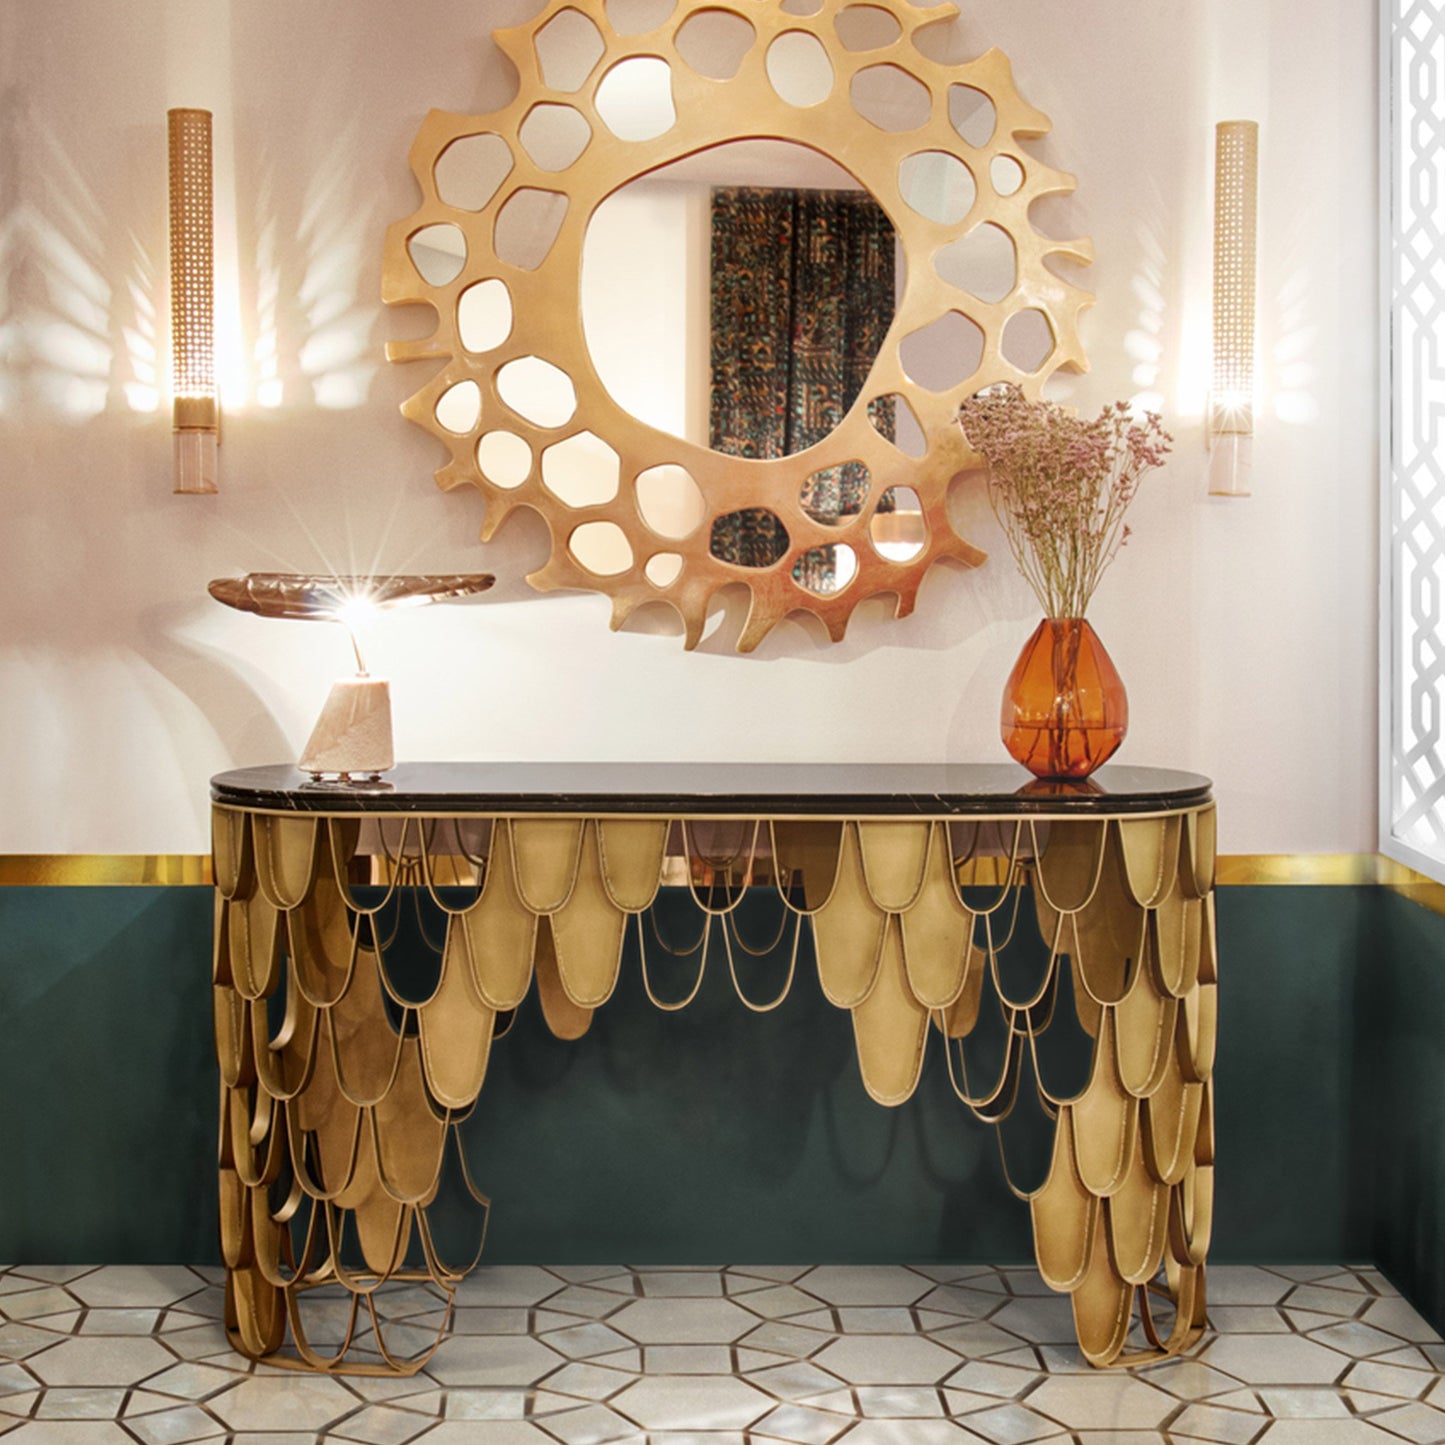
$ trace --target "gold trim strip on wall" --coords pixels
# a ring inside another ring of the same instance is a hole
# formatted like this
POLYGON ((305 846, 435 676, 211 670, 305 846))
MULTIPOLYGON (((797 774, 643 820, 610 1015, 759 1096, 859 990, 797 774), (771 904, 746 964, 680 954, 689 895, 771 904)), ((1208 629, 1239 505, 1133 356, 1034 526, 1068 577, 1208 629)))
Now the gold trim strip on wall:
POLYGON ((209 886, 214 882, 210 855, 152 855, 32 854, 28 855, 0 855, 0 886, 209 886))
MULTIPOLYGON (((1439 884, 1412 869, 1378 854, 1244 854, 1218 856, 1217 881, 1220 886, 1384 886, 1436 912, 1445 913, 1445 884, 1439 884)), ((209 886, 213 880, 209 855, 160 855, 28 854, 0 856, 0 886, 209 886)), ((992 875, 1002 860, 974 859, 973 873, 990 876, 971 876, 964 881, 978 883, 997 881, 992 875)))

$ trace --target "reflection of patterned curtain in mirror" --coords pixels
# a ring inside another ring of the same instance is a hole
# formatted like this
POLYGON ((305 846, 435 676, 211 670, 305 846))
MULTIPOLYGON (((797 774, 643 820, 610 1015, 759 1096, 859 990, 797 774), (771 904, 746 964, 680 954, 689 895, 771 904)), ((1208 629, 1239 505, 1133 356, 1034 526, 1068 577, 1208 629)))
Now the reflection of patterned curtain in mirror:
MULTIPOLYGON (((711 368, 710 445, 714 450, 742 457, 771 458, 793 454, 817 443, 838 425, 863 385, 892 319, 895 301, 895 238, 892 226, 879 204, 864 192, 719 187, 713 191, 711 242, 711 368)), ((714 523, 709 550, 721 560, 752 568, 772 565, 787 551, 787 538, 769 512, 753 508, 714 523)), ((802 506, 819 521, 843 520, 860 512, 868 486, 866 469, 847 461, 810 481, 802 506)), ((833 590, 832 547, 816 549, 796 565, 794 575, 813 590, 833 590)), ((874 425, 890 440, 895 435, 892 397, 873 404, 874 425)))

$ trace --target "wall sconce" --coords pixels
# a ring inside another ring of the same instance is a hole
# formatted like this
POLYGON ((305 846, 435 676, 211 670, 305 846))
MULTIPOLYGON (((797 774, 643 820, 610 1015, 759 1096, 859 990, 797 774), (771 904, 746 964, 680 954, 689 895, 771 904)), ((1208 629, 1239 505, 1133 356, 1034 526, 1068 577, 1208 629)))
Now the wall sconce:
POLYGON ((215 374, 213 259, 213 209, 211 112, 197 109, 173 109, 168 112, 170 237, 174 455, 174 492, 180 494, 216 493, 219 412, 215 374))
POLYGON ((335 682, 297 765, 315 780, 347 785, 359 782, 374 782, 395 764, 388 681, 369 675, 359 645, 357 631, 379 611, 475 595, 491 588, 495 578, 487 574, 373 577, 264 573, 212 580, 207 588, 213 598, 235 609, 273 618, 336 621, 346 626, 357 662, 357 676, 335 682))
POLYGON ((1226 496, 1249 496, 1253 423, 1254 385, 1258 123, 1251 121, 1226 121, 1216 125, 1212 390, 1209 410, 1210 494, 1226 496))

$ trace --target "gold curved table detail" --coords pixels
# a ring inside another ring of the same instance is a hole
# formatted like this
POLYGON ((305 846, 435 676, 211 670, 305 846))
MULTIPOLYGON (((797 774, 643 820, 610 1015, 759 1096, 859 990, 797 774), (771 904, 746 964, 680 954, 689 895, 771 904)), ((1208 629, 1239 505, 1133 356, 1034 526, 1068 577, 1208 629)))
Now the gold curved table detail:
MULTIPOLYGON (((275 812, 220 804, 214 808, 215 1027, 222 1086, 220 1184, 228 1331, 243 1354, 302 1367, 408 1374, 427 1359, 389 1350, 372 1292, 385 1280, 428 1278, 448 1293, 475 1261, 442 1260, 427 1221, 448 1155, 484 1214, 489 1205, 466 1173, 459 1122, 479 1100, 494 1035, 534 987, 552 1033, 578 1039, 616 987, 626 930, 652 908, 664 876, 686 885, 703 914, 701 963, 718 930, 730 965, 738 942, 734 910, 748 889, 769 889, 785 903, 784 927, 812 928, 822 992, 851 1015, 862 1084, 879 1104, 898 1105, 914 1093, 927 1047, 943 1047, 956 1095, 980 1120, 997 1125, 1012 1109, 1026 1076, 1055 1125, 1052 1166, 1029 1201, 1039 1270, 1051 1289, 1070 1293, 1081 1351, 1094 1366, 1132 1364, 1188 1350, 1203 1329, 1214 1166, 1212 1071, 1218 1005, 1214 915, 1215 816, 1212 802, 1149 814, 1021 815, 1002 799, 996 815, 701 818, 687 814, 275 812), (441 921, 439 982, 427 999, 407 1001, 392 985, 378 913, 406 888, 441 921), (1037 1041, 1049 1025, 1065 970, 1081 1025, 1094 1041, 1088 1084, 1074 1097, 1051 1096, 1039 1075, 1037 1041), (320 1282, 349 1289, 352 1321, 339 1351, 327 1355, 309 1342, 300 1295, 320 1282), (987 994, 1002 1012, 1008 1045, 998 1077, 970 1082, 965 1048, 987 994), (1041 941, 1043 982, 1026 997, 1006 992, 999 954, 1031 912, 1041 941), (358 1318, 374 1325, 380 1358, 359 1366, 347 1361, 358 1318), (1151 1303, 1171 1308, 1172 1324, 1157 1327, 1151 1303), (415 1240, 426 1269, 404 1266, 415 1240), (289 1325, 295 1357, 281 1355, 289 1325)), ((778 998, 743 1001, 757 1011, 782 1003, 778 998)))

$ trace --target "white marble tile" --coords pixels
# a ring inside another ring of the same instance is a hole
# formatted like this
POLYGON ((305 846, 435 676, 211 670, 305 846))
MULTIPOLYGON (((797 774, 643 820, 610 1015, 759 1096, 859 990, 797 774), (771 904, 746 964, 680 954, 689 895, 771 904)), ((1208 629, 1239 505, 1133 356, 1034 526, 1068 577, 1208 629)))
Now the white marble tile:
POLYGON ((529 1330, 528 1311, 521 1307, 489 1307, 465 1306, 454 1309, 452 1327, 454 1334, 480 1335, 525 1334, 529 1330))
POLYGON ((1021 1445, 1025 1442, 1061 1437, 1063 1433, 1058 1423, 1036 1413, 1025 1405, 1010 1402, 969 1415, 966 1423, 969 1430, 998 1445, 1021 1445))
POLYGON ((38 1418, 55 1419, 115 1419, 120 1416, 126 1393, 123 1389, 113 1388, 63 1387, 47 1389, 34 1412, 38 1418))
POLYGON ((970 1361, 948 1377, 946 1384, 950 1389, 960 1389, 993 1397, 1016 1398, 1036 1383, 1039 1377, 1036 1363, 1024 1366, 1005 1364, 995 1360, 985 1361, 970 1361))
POLYGON ((1339 1316, 1316 1311, 1293 1308, 1286 1306, 1280 1310, 1281 1317, 1285 1319, 1294 1331, 1304 1333, 1336 1325, 1342 1322, 1339 1316))
POLYGON ((1241 1388, 1220 1396, 1212 1397, 1207 1403, 1220 1408, 1254 1414, 1263 1414, 1267 1413, 1262 1402, 1262 1393, 1241 1388))
POLYGON ((941 1391, 935 1387, 882 1385, 861 1385, 854 1391, 862 1415, 871 1418, 931 1418, 948 1414, 941 1391))
MULTIPOLYGON (((88 1310, 77 1331, 82 1335, 146 1335, 164 1331, 161 1312, 153 1309, 99 1308, 88 1310)), ((164 1319, 176 1322, 176 1327, 194 1327, 195 1317, 168 1313, 164 1319)))
POLYGON ((1070 1428, 1129 1429, 1158 1427, 1177 1407, 1177 1401, 1169 1394, 1142 1379, 1121 1373, 1105 1373, 1087 1376, 1049 1377, 1027 1396, 1027 1404, 1032 1410, 1045 1415, 1070 1428))
POLYGON ((551 1273, 565 1281, 572 1283, 585 1283, 626 1278, 630 1272, 619 1266, 595 1265, 563 1265, 548 1267, 551 1273))
POLYGON ((127 1420, 128 1429, 145 1445, 181 1445, 188 1442, 222 1438, 227 1432, 214 1418, 196 1406, 187 1405, 127 1420))
POLYGON ((1208 1309, 1208 1317, 1211 1327, 1223 1334, 1290 1333, 1290 1324, 1276 1308, 1265 1306, 1216 1304, 1211 1297, 1208 1309))
POLYGON ((550 1311, 594 1319, 603 1318, 626 1306, 631 1295, 624 1295, 588 1284, 568 1284, 559 1292, 549 1297, 546 1302, 550 1311))
POLYGON ((998 1327, 990 1321, 976 1321, 968 1323, 954 1324, 941 1328, 930 1329, 927 1334, 930 1339, 968 1358, 980 1358, 1019 1348, 1022 1342, 1019 1337, 998 1327))
POLYGON ((1193 1359, 1175 1359, 1151 1365, 1137 1374, 1139 1378, 1181 1400, 1197 1400, 1219 1395, 1238 1389, 1238 1383, 1234 1378, 1193 1359))
POLYGON ((1069 1300, 1061 1296, 1051 1296, 1046 1298, 1009 1300, 989 1316, 989 1322, 1038 1344, 1075 1344, 1072 1310, 1069 1300))
POLYGON ((23 1366, 16 1364, 0 1364, 0 1408, 4 1408, 3 1401, 7 1396, 23 1392, 27 1392, 35 1388, 36 1382, 34 1378, 23 1366))
POLYGON ((1349 1412, 1342 1393, 1334 1389, 1325 1387, 1304 1387, 1292 1388, 1275 1386, 1260 1389, 1259 1394, 1270 1414, 1279 1418, 1302 1419, 1326 1419, 1347 1416, 1349 1412))
POLYGON ((201 1363, 177 1364, 146 1380, 147 1391, 193 1400, 201 1399, 234 1382, 234 1373, 223 1368, 201 1363))
POLYGON ((930 1281, 901 1266, 820 1266, 808 1272, 796 1283, 807 1293, 831 1305, 912 1305, 929 1293, 933 1286, 930 1281))
POLYGON ((7 1273, 8 1277, 14 1277, 22 1280, 39 1281, 55 1284, 64 1284, 98 1271, 99 1265, 21 1265, 12 1267, 7 1273))
POLYGON ((208 1287, 188 1269, 181 1266, 116 1266, 106 1265, 67 1283, 67 1291, 85 1305, 94 1307, 161 1308, 202 1292, 208 1287))
POLYGON ((1264 1421, 1259 1415, 1229 1410, 1212 1404, 1195 1403, 1189 1406, 1171 1422, 1170 1433, 1172 1437, 1220 1442, 1224 1445, 1249 1445, 1261 1431, 1264 1421))
POLYGON ((1393 1366, 1374 1361, 1367 1361, 1353 1365, 1344 1376, 1344 1384, 1352 1389, 1409 1399, 1424 1396, 1435 1382, 1435 1376, 1430 1372, 1393 1366))
POLYGON ((1364 1308, 1368 1302, 1368 1297, 1352 1291, 1309 1285, 1304 1285, 1292 1290, 1284 1302, 1286 1307, 1293 1310, 1308 1310, 1316 1313, 1336 1316, 1351 1317, 1364 1308))
POLYGON ((522 1420, 527 1414, 528 1392, 515 1389, 469 1389, 449 1391, 446 1396, 445 1413, 447 1419, 486 1420, 522 1420))
POLYGON ((260 1431, 301 1430, 319 1431, 356 1408, 357 1399, 336 1379, 293 1373, 283 1383, 274 1376, 259 1377, 243 1381, 207 1401, 207 1408, 231 1429, 260 1431))
POLYGON ((557 1439, 529 1421, 466 1420, 449 1420, 433 1428, 424 1438, 426 1445, 557 1445, 557 1439))
MULTIPOLYGON (((608 1354, 632 1347, 632 1341, 609 1325, 595 1322, 580 1325, 574 1321, 569 1327, 542 1333, 540 1337, 546 1345, 568 1358, 585 1359, 608 1354)), ((479 1348, 490 1348, 486 1343, 479 1343, 479 1348)))
POLYGON ((548 1376, 544 1382, 547 1389, 552 1392, 592 1400, 604 1400, 618 1392, 633 1381, 635 1377, 625 1372, 590 1364, 574 1362, 548 1376))
POLYGON ((426 1366, 426 1374, 443 1386, 520 1386, 533 1384, 564 1364, 565 1357, 535 1338, 503 1336, 483 1339, 476 1337, 454 1337, 443 1342, 426 1366))
POLYGON ((727 1344, 739 1339, 756 1326, 757 1318, 731 1300, 732 1299, 641 1299, 625 1305, 609 1319, 609 1324, 635 1342, 643 1345, 676 1343, 727 1344))
POLYGON ((45 1385, 127 1386, 136 1384, 174 1364, 176 1357, 150 1337, 96 1337, 66 1340, 28 1360, 27 1365, 45 1385))
POLYGON ((913 1316, 908 1309, 900 1307, 839 1307, 835 1313, 844 1333, 853 1334, 912 1334, 918 1332, 913 1316))
POLYGON ((1445 1414, 1425 1404, 1413 1403, 1374 1415, 1371 1422, 1418 1445, 1438 1445, 1445 1440, 1445 1414))
POLYGON ((751 1372, 746 1376, 749 1382, 781 1401, 794 1402, 809 1400, 836 1390, 841 1382, 836 1373, 830 1373, 809 1362, 797 1361, 766 1369, 751 1372))
MULTIPOLYGON (((699 1374, 728 1374, 733 1372, 733 1352, 727 1345, 658 1345, 646 1347, 642 1355, 643 1367, 647 1373, 680 1375, 699 1374)), ((740 1358, 746 1354, 759 1354, 761 1368, 781 1362, 781 1357, 770 1353, 764 1356, 760 1352, 740 1351, 739 1362, 745 1370, 749 1365, 740 1358)))
POLYGON ((21 1422, 6 1435, 7 1442, 14 1441, 18 1445, 135 1445, 135 1437, 125 1432, 118 1425, 108 1421, 32 1421, 21 1422))
POLYGON ((716 1428, 745 1428, 777 1406, 775 1401, 737 1377, 650 1377, 637 1382, 614 1399, 612 1406, 619 1414, 648 1430, 696 1430, 716 1428))
POLYGON ((778 1407, 755 1424, 749 1432, 754 1440, 775 1440, 794 1442, 798 1445, 827 1445, 838 1437, 851 1422, 845 1417, 806 1406, 787 1404, 778 1407))
POLYGON ((766 1319, 779 1319, 795 1316, 804 1317, 804 1323, 819 1312, 819 1301, 813 1296, 792 1285, 777 1285, 762 1290, 729 1296, 749 1311, 766 1319))
POLYGON ((771 1352, 786 1354, 801 1358, 810 1356, 826 1345, 832 1338, 831 1334, 799 1327, 795 1324, 773 1322, 761 1326, 745 1335, 739 1343, 744 1346, 771 1352))
POLYGON ((24 1322, 32 1321, 43 1317, 75 1312, 77 1305, 76 1300, 62 1288, 55 1286, 44 1286, 5 1296, 0 1304, 0 1318, 24 1322))
POLYGON ((1207 1289, 1210 1306, 1221 1305, 1277 1305, 1294 1287, 1291 1281, 1263 1268, 1254 1266, 1212 1266, 1208 1268, 1207 1289))
POLYGON ((746 1445, 746 1438, 741 1431, 654 1431, 648 1435, 649 1445, 746 1445))
POLYGON ((971 1445, 975 1442, 994 1438, 966 1429, 963 1424, 942 1420, 908 1420, 904 1421, 866 1420, 856 1425, 844 1438, 846 1445, 971 1445))
POLYGON ((1021 1298, 1027 1300, 1034 1297, 1020 1297, 990 1293, 974 1288, 972 1282, 934 1287, 916 1303, 919 1309, 950 1315, 966 1320, 975 1320, 990 1316, 1007 1300, 1021 1298))
POLYGON ((366 1445, 406 1445, 437 1423, 434 1419, 390 1406, 373 1405, 348 1418, 332 1428, 330 1434, 337 1439, 362 1442, 366 1445))
POLYGON ((566 1282, 548 1271, 537 1266, 480 1266, 458 1284, 455 1301, 460 1306, 498 1307, 535 1305, 566 1288, 566 1282))
POLYGON ((1401 1402, 1398 1397, 1347 1388, 1342 1391, 1344 1397, 1355 1412, 1361 1415, 1377 1414, 1389 1409, 1399 1408, 1401 1402))
POLYGON ((1317 1384, 1332 1383, 1343 1374, 1348 1362, 1336 1352, 1297 1336, 1261 1335, 1220 1337, 1208 1344, 1199 1356, 1204 1362, 1248 1384, 1317 1384))
POLYGON ((1273 1422, 1260 1438, 1262 1445, 1399 1445, 1399 1437, 1362 1420, 1310 1421, 1289 1420, 1273 1422))
POLYGON ((1400 1340, 1395 1336, 1361 1321, 1352 1319, 1312 1331, 1310 1339, 1357 1359, 1385 1355, 1400 1348, 1400 1340))
MULTIPOLYGON (((1291 1445, 1304 1437, 1281 1426, 1317 1427, 1308 1445, 1331 1445, 1341 1423, 1365 1432, 1359 1437, 1442 1445, 1444 1346, 1382 1279, 1335 1267, 1286 1272, 1240 1267, 1211 1272, 1211 1324, 1220 1328, 1192 1358, 1109 1375, 1092 1371, 1076 1350, 1068 1301, 1045 1291, 1035 1271, 950 1267, 759 1267, 755 1273, 688 1267, 638 1270, 505 1266, 485 1272, 485 1289, 460 1293, 452 1334, 428 1370, 411 1380, 331 1380, 257 1368, 231 1351, 219 1326, 220 1290, 191 1271, 135 1274, 148 1302, 137 1305, 116 1296, 123 1272, 101 1267, 81 1275, 94 1295, 113 1300, 89 1311, 86 1333, 68 1337, 45 1327, 74 1320, 67 1282, 32 1278, 0 1298, 0 1405, 43 1416, 69 1408, 93 1418, 48 1423, 107 1425, 122 1406, 140 1445, 180 1445, 235 1429, 237 1442, 311 1442, 317 1428, 357 1445, 393 1445, 454 1440, 594 1445, 623 1440, 673 1445, 735 1445, 742 1435, 800 1445, 915 1445, 1074 1439, 1084 1445, 1203 1440, 1291 1445), (27 1368, 3 1355, 22 1357, 54 1386, 42 1395, 27 1368), (625 1398, 662 1423, 650 1425, 619 1404, 625 1398), (151 1301, 180 1287, 192 1291, 170 1306, 151 1301), (340 1391, 326 1400, 306 1390, 340 1391), (330 1426, 311 1423, 334 1410, 330 1426), (290 1405, 300 1387, 302 1414, 290 1405)), ((389 1336, 429 1342, 423 1322, 440 1318, 432 1293, 404 1285, 383 1306, 389 1336)), ((318 1293, 307 1304, 335 1332, 344 1326, 348 1306, 318 1293)), ((4 1416, 21 1445, 42 1421, 4 1416)))
POLYGON ((644 1372, 642 1349, 633 1346, 623 1349, 609 1352, 600 1355, 587 1357, 591 1363, 624 1371, 636 1375, 644 1372))
POLYGON ((642 1294, 648 1297, 704 1297, 719 1296, 724 1293, 721 1273, 688 1270, 684 1271, 649 1271, 640 1275, 642 1294))
POLYGON ((801 1265, 764 1265, 760 1266, 729 1266, 726 1272, 729 1281, 740 1276, 739 1284, 751 1279, 787 1283, 795 1281, 809 1270, 813 1266, 801 1265))
POLYGON ((56 1344, 59 1336, 50 1331, 19 1323, 0 1324, 0 1361, 15 1361, 24 1360, 56 1344))
POLYGON ((852 1384, 940 1384, 957 1368, 957 1356, 923 1336, 886 1336, 872 1337, 853 1336, 838 1338, 814 1357, 814 1362, 852 1384))
POLYGON ((620 1417, 603 1406, 595 1405, 547 1417, 545 1427, 547 1431, 567 1445, 605 1445, 609 1442, 634 1441, 641 1445, 644 1438, 633 1423, 620 1417))

